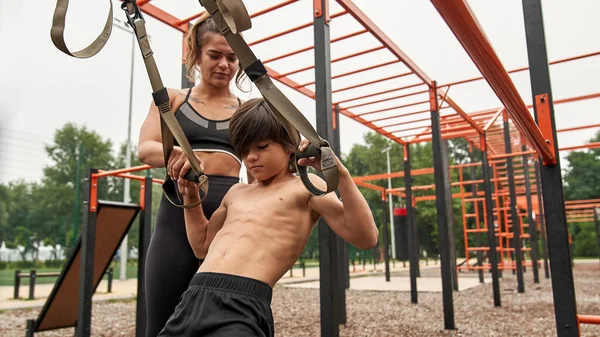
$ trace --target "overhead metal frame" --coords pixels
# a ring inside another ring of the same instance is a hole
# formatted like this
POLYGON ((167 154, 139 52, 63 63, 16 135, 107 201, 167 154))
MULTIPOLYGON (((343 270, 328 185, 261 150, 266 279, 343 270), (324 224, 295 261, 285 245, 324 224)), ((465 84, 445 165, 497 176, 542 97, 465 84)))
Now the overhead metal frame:
MULTIPOLYGON (((448 1, 442 0, 430 0, 448 25, 483 76, 437 86, 433 80, 388 37, 350 0, 335 0, 344 10, 330 15, 327 10, 328 0, 314 0, 314 9, 326 7, 325 11, 315 10, 314 17, 324 14, 326 24, 339 17, 350 15, 363 28, 348 34, 331 39, 326 44, 333 47, 337 42, 368 34, 378 40, 380 45, 351 53, 331 60, 331 64, 363 55, 384 51, 391 53, 396 59, 336 74, 331 74, 330 79, 337 79, 400 63, 406 69, 382 78, 346 86, 331 85, 331 94, 337 94, 358 88, 364 90, 376 84, 397 79, 406 80, 407 84, 358 96, 347 97, 337 100, 334 96, 330 105, 338 107, 341 113, 400 144, 407 144, 431 140, 439 136, 439 140, 463 137, 485 153, 500 159, 509 156, 502 149, 504 145, 501 139, 503 131, 497 125, 497 118, 505 110, 511 118, 510 138, 524 136, 524 144, 529 150, 516 149, 512 154, 521 156, 533 151, 542 158, 542 185, 555 184, 560 179, 548 177, 546 168, 555 166, 558 149, 553 142, 557 131, 554 126, 552 106, 561 100, 552 101, 549 90, 534 90, 535 94, 545 95, 550 104, 549 111, 538 118, 539 109, 534 106, 537 122, 535 122, 508 74, 524 71, 528 68, 521 68, 507 71, 502 64, 465 0, 448 1), (505 107, 484 111, 468 113, 449 97, 449 90, 453 86, 485 79, 505 107), (362 110, 371 105, 399 99, 397 106, 362 110), (434 119, 440 126, 438 135, 432 135, 431 123, 434 119), (426 118, 431 111, 436 111, 440 118, 426 118), (436 101, 436 109, 431 109, 431 99, 436 101)), ((151 4, 149 0, 138 0, 138 4, 143 12, 186 34, 190 23, 200 16, 201 12, 184 19, 180 19, 151 4)), ((302 94, 314 99, 317 94, 308 88, 317 81, 300 83, 291 78, 296 74, 313 70, 315 66, 279 72, 267 65, 268 71, 271 77, 302 94)), ((291 33, 315 25, 313 20, 299 26, 283 29, 279 33, 263 37, 250 43, 251 46, 268 42, 291 33)), ((536 77, 535 83, 545 83, 536 79, 545 74, 539 71, 549 64, 557 64, 597 56, 600 52, 594 52, 551 62, 547 62, 531 71, 536 77)), ((290 6, 300 0, 287 0, 251 14, 252 18, 268 14, 284 7, 290 6)), ((308 43, 304 48, 265 59, 265 65, 315 48, 308 43)), ((526 19, 534 18, 538 0, 523 0, 526 19)), ((536 28, 527 27, 527 36, 543 36, 542 25, 534 20, 536 28)), ((564 148, 570 150, 600 147, 600 143, 564 148)), ((600 97, 599 93, 565 100, 564 102, 600 97)), ((560 130, 566 132, 598 125, 589 125, 560 130)), ((545 215, 560 222, 563 215, 545 215)), ((534 103, 544 102, 544 97, 534 96, 534 103)), ((572 314, 566 325, 573 326, 572 314)), ((570 305, 568 299, 560 303, 570 305)), ((552 205, 561 204, 562 198, 552 205)), ((557 321, 561 320, 557 309, 557 321)), ((560 332, 565 326, 558 326, 560 332)), ((369 184, 363 181, 357 184, 369 184)))

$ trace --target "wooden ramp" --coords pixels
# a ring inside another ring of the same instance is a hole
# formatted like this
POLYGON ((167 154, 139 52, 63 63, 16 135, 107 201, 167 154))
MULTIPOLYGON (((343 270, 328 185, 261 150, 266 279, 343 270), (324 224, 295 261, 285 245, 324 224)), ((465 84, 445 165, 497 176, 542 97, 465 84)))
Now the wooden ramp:
MULTIPOLYGON (((64 267, 53 289, 37 319, 28 322, 28 334, 49 330, 76 326, 78 317, 78 311, 80 292, 81 260, 81 237, 64 267)), ((93 283, 93 292, 97 288, 112 259, 122 240, 128 231, 141 208, 140 205, 102 201, 98 203, 98 209, 96 223, 95 243, 92 279, 93 283)))

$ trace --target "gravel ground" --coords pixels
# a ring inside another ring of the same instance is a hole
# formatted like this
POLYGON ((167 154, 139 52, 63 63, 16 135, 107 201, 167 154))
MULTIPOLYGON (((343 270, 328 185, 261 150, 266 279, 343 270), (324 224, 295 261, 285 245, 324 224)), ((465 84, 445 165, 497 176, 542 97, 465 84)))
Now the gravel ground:
MULTIPOLYGON (((542 282, 537 285, 532 282, 533 275, 529 269, 525 275, 526 294, 516 294, 516 279, 510 272, 506 272, 501 283, 502 308, 493 308, 491 285, 487 284, 459 293, 454 293, 454 303, 456 330, 448 331, 443 329, 443 318, 441 293, 419 293, 419 305, 410 304, 410 293, 394 292, 347 291, 347 324, 340 326, 340 336, 526 336, 530 337, 545 336, 556 336, 550 279, 545 281, 541 270, 542 282)), ((319 291, 315 289, 295 289, 276 286, 272 307, 275 319, 276 336, 319 336, 319 291)), ((94 305, 92 336, 135 336, 134 317, 135 301, 100 302, 94 305)), ((600 271, 598 264, 578 264, 574 270, 579 314, 600 314, 600 283, 597 279, 600 271)), ((37 317, 39 309, 0 312, 0 337, 25 336, 25 319, 37 317)), ((600 326, 582 325, 581 336, 600 336, 600 326)), ((40 337, 53 336, 73 336, 73 328, 35 334, 40 337)), ((477 276, 461 273, 460 276, 477 276)))

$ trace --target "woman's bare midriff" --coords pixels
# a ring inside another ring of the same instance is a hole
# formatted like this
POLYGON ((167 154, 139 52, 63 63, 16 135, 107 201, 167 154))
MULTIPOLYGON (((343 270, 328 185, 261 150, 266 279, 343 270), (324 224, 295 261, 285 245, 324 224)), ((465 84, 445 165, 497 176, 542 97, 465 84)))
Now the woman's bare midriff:
POLYGON ((208 175, 217 175, 224 176, 239 177, 239 173, 241 166, 239 162, 230 155, 228 154, 217 152, 206 152, 196 151, 195 153, 200 157, 204 164, 204 173, 208 175))

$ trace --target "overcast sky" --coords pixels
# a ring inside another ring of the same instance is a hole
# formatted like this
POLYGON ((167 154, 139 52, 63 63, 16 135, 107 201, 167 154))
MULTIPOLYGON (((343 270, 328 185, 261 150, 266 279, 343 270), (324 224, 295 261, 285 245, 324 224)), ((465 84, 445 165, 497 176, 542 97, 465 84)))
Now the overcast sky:
MULTIPOLYGON (((43 146, 51 142, 55 130, 70 122, 85 126, 113 142, 115 148, 126 140, 130 82, 131 34, 116 28, 103 51, 92 58, 80 60, 64 55, 53 46, 49 35, 55 1, 13 0, 0 0, 0 182, 17 179, 38 180, 43 166, 49 164, 43 146)), ((478 71, 437 12, 428 0, 355 0, 355 4, 362 10, 419 66, 433 79, 443 83, 479 76, 478 71)), ((600 0, 573 0, 569 1, 543 1, 549 60, 555 60, 600 50, 600 42, 595 35, 600 29, 596 14, 600 12, 600 0)), ((506 68, 511 69, 528 66, 521 0, 470 0, 470 5, 506 68)), ((600 56, 551 67, 553 98, 558 99, 600 92, 600 56)), ((165 86, 179 88, 181 80, 181 33, 146 15, 147 28, 160 72, 165 86)), ((108 8, 107 0, 71 0, 66 31, 67 45, 74 51, 90 43, 102 28, 108 8)), ((312 20, 312 1, 302 0, 283 9, 253 20, 254 27, 244 34, 248 42, 312 20)), ((135 51, 132 141, 136 143, 140 127, 151 103, 151 88, 137 46, 135 51)), ((453 87, 449 94, 467 113, 499 106, 499 101, 483 80, 476 83, 453 87)), ((600 122, 597 99, 555 106, 558 129, 600 122)), ((262 60, 311 45, 313 36, 312 27, 252 48, 262 60)), ((393 59, 388 51, 378 51, 358 58, 337 63, 331 67, 334 75, 371 64, 381 63, 393 59)), ((155 0, 151 3, 182 19, 203 10, 196 0, 155 0)), ((379 45, 376 40, 366 34, 332 45, 332 59, 379 45)), ((341 120, 342 153, 347 154, 369 129, 343 116, 341 120)), ((313 52, 309 51, 283 61, 272 62, 269 66, 281 73, 313 64, 313 52)), ((396 66, 334 81, 334 87, 344 87, 370 79, 385 77, 402 70, 401 66, 396 66)), ((346 15, 331 21, 331 37, 335 38, 362 29, 351 16, 346 15)), ((314 101, 280 84, 278 85, 314 124, 314 101)), ((559 146, 579 145, 591 138, 597 129, 559 134, 559 146)), ((531 97, 528 71, 511 75, 525 102, 530 105, 531 97)), ((278 0, 246 0, 246 5, 251 13, 282 1, 278 0)), ((297 83, 314 81, 314 71, 307 71, 291 76, 297 83)), ((364 89, 356 89, 333 95, 334 101, 364 94, 364 89)), ((397 86, 406 80, 384 82, 368 91, 397 86)), ((125 19, 118 0, 114 2, 115 19, 125 19)), ((255 88, 250 94, 235 91, 244 99, 260 95, 255 88)), ((331 1, 331 13, 339 12, 341 7, 331 1)))

